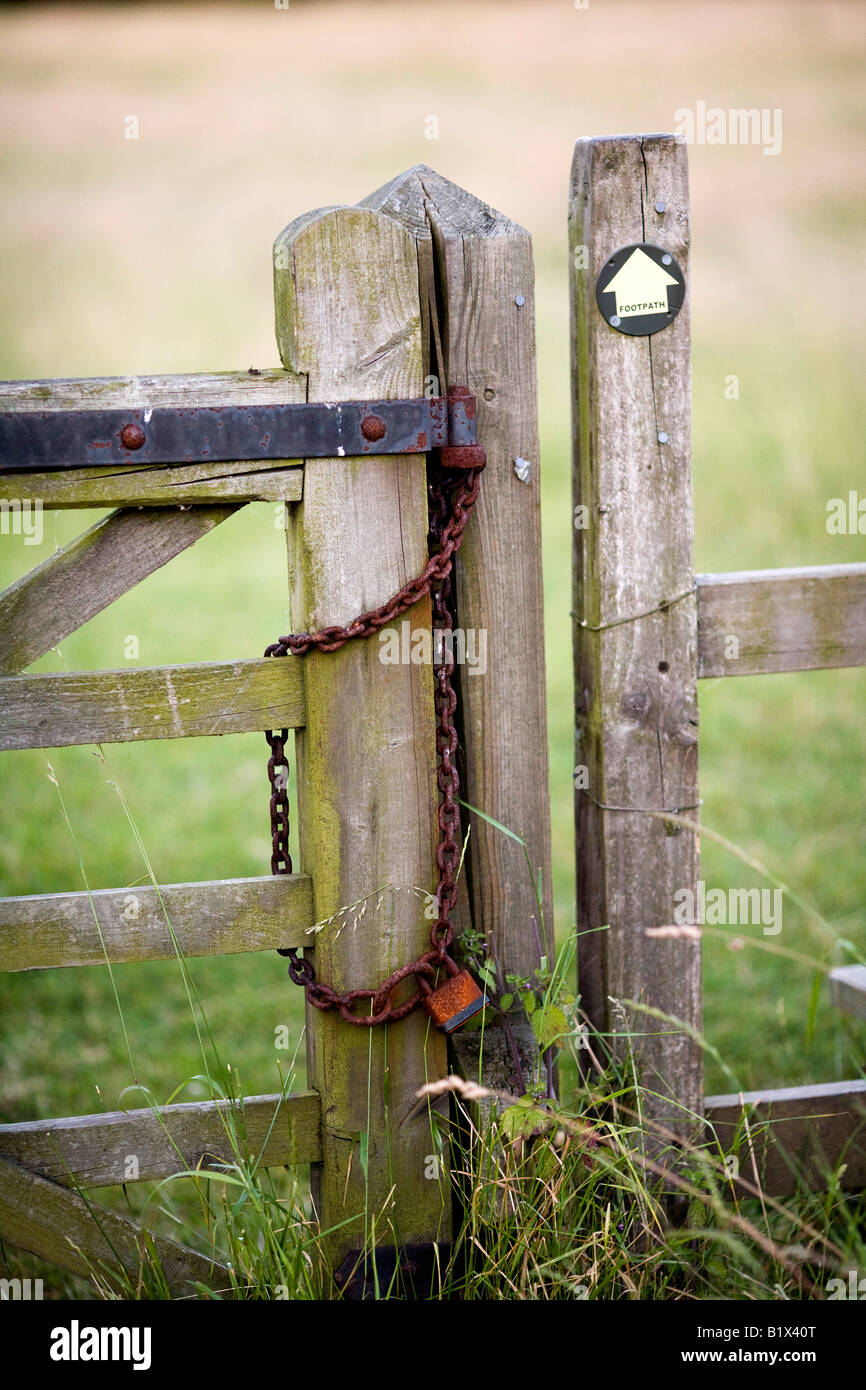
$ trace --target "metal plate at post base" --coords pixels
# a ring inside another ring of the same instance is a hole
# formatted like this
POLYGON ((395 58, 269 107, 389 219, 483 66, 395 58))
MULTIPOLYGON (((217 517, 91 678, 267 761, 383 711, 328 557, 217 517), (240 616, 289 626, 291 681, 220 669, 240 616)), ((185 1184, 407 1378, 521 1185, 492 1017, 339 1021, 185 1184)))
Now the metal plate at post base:
POLYGON ((442 1279, 451 1255, 451 1244, 443 1242, 436 1244, 420 1244, 401 1247, 378 1247, 373 1251, 351 1250, 334 1274, 334 1282, 346 1301, 374 1301, 381 1298, 421 1301, 440 1297, 442 1279))

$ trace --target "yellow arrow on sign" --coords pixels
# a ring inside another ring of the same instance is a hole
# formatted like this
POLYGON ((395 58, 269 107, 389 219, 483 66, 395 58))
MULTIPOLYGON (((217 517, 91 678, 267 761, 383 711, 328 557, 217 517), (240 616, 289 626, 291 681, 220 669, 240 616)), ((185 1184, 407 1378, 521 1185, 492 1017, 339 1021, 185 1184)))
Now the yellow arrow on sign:
POLYGON ((619 318, 668 312, 668 286, 680 284, 678 280, 637 247, 604 288, 602 293, 613 292, 616 297, 616 313, 619 318))

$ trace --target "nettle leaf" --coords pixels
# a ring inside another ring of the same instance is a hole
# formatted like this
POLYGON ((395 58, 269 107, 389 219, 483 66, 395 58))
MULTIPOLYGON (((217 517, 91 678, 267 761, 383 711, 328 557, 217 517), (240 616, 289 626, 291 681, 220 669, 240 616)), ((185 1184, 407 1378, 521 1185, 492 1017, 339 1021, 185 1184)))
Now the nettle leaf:
POLYGON ((494 990, 496 983, 496 979, 495 968, 492 963, 488 962, 481 966, 477 972, 479 977, 485 985, 494 990))
POLYGON ((523 997, 523 1005, 528 1016, 529 1015, 533 1015, 535 1011, 537 1002, 535 995, 529 990, 523 997))
POLYGON ((513 993, 504 993, 499 1000, 499 1006, 502 1012, 508 1012, 513 1004, 514 998, 513 993))
POLYGON ((560 1040, 569 1030, 567 1018, 563 1010, 556 1005, 551 1004, 535 1013, 532 1017, 532 1026, 540 1047, 544 1050, 554 1045, 561 1045, 560 1040))
POLYGON ((481 1010, 470 1018, 462 1025, 461 1032, 466 1033, 480 1031, 489 1025, 487 1017, 487 1008, 481 1010))
POLYGON ((550 1127, 551 1119, 547 1112, 531 1104, 521 1103, 530 1098, 522 1098, 519 1102, 506 1108, 499 1116, 499 1123, 505 1136, 510 1140, 527 1139, 544 1132, 550 1127))

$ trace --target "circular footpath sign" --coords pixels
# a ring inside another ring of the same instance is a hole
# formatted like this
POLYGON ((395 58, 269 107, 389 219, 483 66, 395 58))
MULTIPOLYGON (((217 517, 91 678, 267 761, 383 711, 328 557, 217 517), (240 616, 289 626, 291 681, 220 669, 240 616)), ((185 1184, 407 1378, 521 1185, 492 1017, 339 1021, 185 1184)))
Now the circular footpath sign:
POLYGON ((676 260, 663 248, 647 243, 636 243, 618 249, 605 262, 596 282, 596 296, 599 309, 608 324, 622 333, 635 336, 649 336, 670 325, 682 306, 685 292, 685 277, 676 260))

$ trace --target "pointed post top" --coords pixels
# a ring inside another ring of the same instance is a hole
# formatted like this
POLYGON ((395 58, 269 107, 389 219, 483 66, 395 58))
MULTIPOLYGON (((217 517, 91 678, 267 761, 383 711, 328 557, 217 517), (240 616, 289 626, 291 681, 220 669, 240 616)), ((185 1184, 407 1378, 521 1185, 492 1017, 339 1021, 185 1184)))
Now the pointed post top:
POLYGON ((419 239, 431 236, 430 225, 433 219, 445 236, 478 234, 493 237, 525 233, 521 226, 477 197, 424 164, 419 164, 403 172, 360 201, 359 206, 383 212, 400 221, 419 239))

